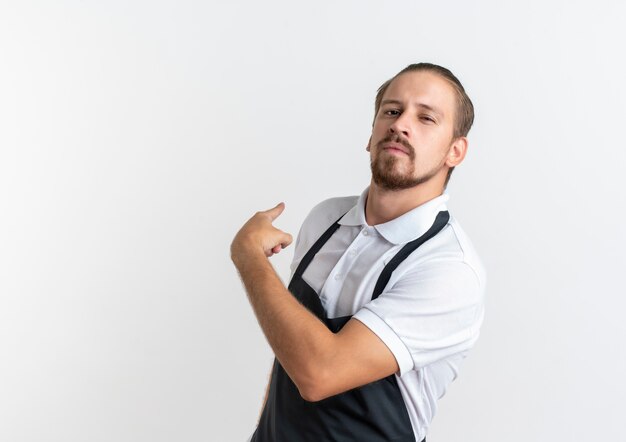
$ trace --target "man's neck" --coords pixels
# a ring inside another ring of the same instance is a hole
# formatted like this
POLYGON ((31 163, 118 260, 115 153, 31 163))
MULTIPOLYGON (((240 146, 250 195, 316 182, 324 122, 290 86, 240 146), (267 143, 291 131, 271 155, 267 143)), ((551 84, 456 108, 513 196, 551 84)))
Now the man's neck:
POLYGON ((434 183, 427 182, 413 188, 393 191, 382 189, 371 180, 365 207, 365 215, 367 224, 371 226, 381 224, 392 220, 429 201, 439 196, 443 193, 443 187, 434 183))

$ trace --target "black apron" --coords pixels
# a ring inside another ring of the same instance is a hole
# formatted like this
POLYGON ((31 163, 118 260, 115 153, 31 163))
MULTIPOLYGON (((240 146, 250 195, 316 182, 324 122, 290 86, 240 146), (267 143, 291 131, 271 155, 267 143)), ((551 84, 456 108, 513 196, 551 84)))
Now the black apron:
MULTIPOLYGON (((379 380, 317 402, 306 402, 279 362, 275 358, 272 373, 268 397, 257 428, 251 442, 409 442, 416 442, 409 416, 394 374, 379 380)), ((337 229, 342 215, 316 242, 302 259, 291 280, 288 289, 301 303, 326 324, 331 331, 337 333, 353 316, 328 318, 317 293, 302 279, 302 275, 316 254, 337 229)), ((383 291, 396 267, 423 243, 437 234, 449 221, 448 211, 440 211, 430 229, 420 237, 406 244, 385 266, 378 279, 371 300, 376 299, 383 291)))

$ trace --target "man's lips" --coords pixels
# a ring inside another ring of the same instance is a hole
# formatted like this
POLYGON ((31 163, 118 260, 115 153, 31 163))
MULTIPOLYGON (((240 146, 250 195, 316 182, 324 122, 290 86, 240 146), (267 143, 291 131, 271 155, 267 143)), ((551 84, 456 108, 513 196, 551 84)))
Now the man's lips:
POLYGON ((409 154, 408 149, 404 146, 400 144, 396 143, 386 143, 382 146, 384 150, 398 151, 403 153, 407 155, 409 154))

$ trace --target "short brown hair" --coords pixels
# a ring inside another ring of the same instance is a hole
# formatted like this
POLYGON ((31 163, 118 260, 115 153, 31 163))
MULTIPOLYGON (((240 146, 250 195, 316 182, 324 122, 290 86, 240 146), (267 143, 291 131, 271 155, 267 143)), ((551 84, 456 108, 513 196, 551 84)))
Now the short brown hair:
MULTIPOLYGON (((394 79, 400 75, 407 72, 428 71, 437 74, 449 82, 455 90, 457 100, 456 112, 453 133, 453 139, 467 136, 474 120, 474 108, 472 102, 457 77, 449 70, 439 65, 422 62, 424 63, 410 64, 384 83, 378 88, 375 100, 375 105, 374 122, 378 113, 385 91, 394 79)), ((451 167, 448 172, 444 186, 446 186, 455 167, 451 167)))

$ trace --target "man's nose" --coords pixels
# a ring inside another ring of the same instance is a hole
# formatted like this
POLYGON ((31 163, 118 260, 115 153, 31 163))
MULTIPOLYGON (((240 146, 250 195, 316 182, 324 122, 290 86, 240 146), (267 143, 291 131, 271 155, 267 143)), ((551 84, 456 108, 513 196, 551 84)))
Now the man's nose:
POLYGON ((393 123, 389 128, 390 134, 398 134, 408 138, 410 134, 410 127, 407 114, 405 113, 399 115, 393 123))

